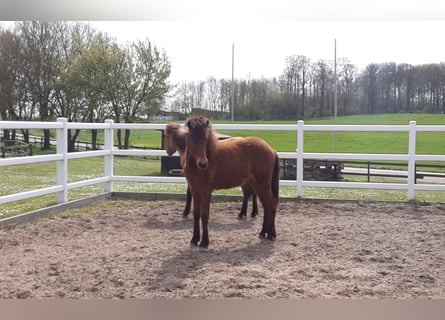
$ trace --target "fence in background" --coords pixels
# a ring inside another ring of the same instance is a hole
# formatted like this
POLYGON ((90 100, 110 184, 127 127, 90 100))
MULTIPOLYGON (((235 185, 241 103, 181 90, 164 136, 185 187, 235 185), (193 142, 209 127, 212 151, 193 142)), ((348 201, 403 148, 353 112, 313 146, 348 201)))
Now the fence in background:
MULTIPOLYGON (((296 196, 303 197, 304 187, 347 188, 378 189, 391 189, 406 190, 408 200, 415 200, 415 190, 440 190, 445 191, 445 184, 415 184, 415 169, 416 161, 445 161, 445 155, 416 155, 416 132, 445 132, 445 126, 417 126, 414 120, 407 125, 307 125, 302 120, 294 125, 229 124, 213 124, 215 130, 260 130, 283 131, 295 131, 297 138, 296 152, 279 152, 280 158, 297 160, 296 171, 296 180, 280 180, 280 186, 296 187, 296 196), (408 163, 407 179, 406 183, 378 183, 331 181, 307 181, 303 179, 303 159, 356 160, 389 161, 404 161, 408 163), (362 154, 340 153, 304 153, 304 132, 319 131, 340 132, 345 131, 356 132, 360 131, 379 132, 408 132, 408 154, 362 154)), ((120 129, 141 130, 163 130, 166 124, 129 124, 115 123, 111 120, 107 120, 103 123, 75 123, 69 122, 64 118, 60 118, 55 122, 0 121, 0 130, 7 129, 56 129, 56 154, 0 159, 0 167, 55 161, 56 165, 56 185, 34 190, 0 196, 0 204, 12 202, 50 194, 56 194, 57 203, 63 203, 68 201, 68 192, 73 189, 103 183, 105 192, 113 192, 113 183, 118 181, 164 183, 187 183, 184 177, 138 176, 122 176, 114 175, 114 168, 113 164, 114 156, 166 156, 165 150, 119 150, 114 147, 114 130, 120 129), (67 152, 67 145, 68 129, 80 129, 89 130, 93 129, 104 130, 104 149, 100 150, 70 153, 67 152), (90 157, 104 157, 104 171, 103 177, 68 183, 68 170, 69 160, 90 157)))

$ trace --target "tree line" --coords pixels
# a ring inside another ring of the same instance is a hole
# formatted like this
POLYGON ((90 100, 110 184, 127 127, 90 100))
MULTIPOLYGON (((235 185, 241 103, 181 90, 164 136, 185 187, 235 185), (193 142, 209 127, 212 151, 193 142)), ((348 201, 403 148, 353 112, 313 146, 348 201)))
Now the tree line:
MULTIPOLYGON (((165 52, 160 50, 147 39, 121 45, 105 33, 99 32, 86 23, 57 21, 46 22, 34 21, 16 22, 12 30, 0 29, 0 120, 32 120, 49 121, 62 116, 73 122, 102 122, 106 119, 112 119, 116 122, 130 123, 141 117, 157 114, 172 86, 168 81, 171 70, 171 63, 165 52)), ((124 130, 124 135, 118 130, 117 135, 119 148, 129 148, 130 130, 124 130)), ((69 151, 74 150, 74 145, 80 130, 69 130, 69 151)), ((50 147, 49 130, 44 130, 44 150, 50 147)), ((97 131, 93 131, 93 144, 96 143, 97 131)), ((5 129, 4 135, 7 140, 11 133, 5 129)), ((29 135, 28 130, 22 130, 25 138, 29 135)))
MULTIPOLYGON (((235 80, 233 84, 234 98, 234 117, 238 120, 270 119, 291 120, 333 116, 335 111, 335 99, 337 94, 337 115, 389 113, 445 113, 445 63, 419 65, 399 64, 393 62, 367 65, 365 69, 361 71, 346 58, 340 58, 335 66, 333 61, 321 60, 314 62, 304 55, 293 55, 285 58, 283 72, 278 77, 268 78, 235 80)), ((196 82, 183 82, 176 90, 175 99, 169 107, 174 111, 187 114, 196 111, 206 110, 226 119, 230 119, 232 86, 232 80, 210 78, 196 82)))

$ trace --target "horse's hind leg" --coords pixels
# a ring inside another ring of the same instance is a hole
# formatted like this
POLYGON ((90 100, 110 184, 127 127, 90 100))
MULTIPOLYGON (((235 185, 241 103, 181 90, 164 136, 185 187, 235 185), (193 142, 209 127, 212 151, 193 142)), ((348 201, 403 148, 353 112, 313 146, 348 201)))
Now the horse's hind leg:
POLYGON ((271 240, 275 240, 276 238, 275 219, 277 206, 273 205, 272 204, 269 210, 270 210, 270 216, 268 230, 267 235, 267 239, 271 240))
POLYGON ((266 207, 264 207, 264 211, 263 224, 262 228, 260 232, 260 236, 261 238, 265 238, 272 241, 276 239, 275 221, 275 217, 276 211, 270 207, 266 209, 266 207))
POLYGON ((263 224, 262 228, 260 232, 260 238, 266 238, 269 240, 273 240, 276 238, 275 223, 275 219, 277 204, 274 196, 270 189, 270 186, 264 186, 260 187, 257 187, 255 191, 260 199, 264 209, 263 224))
POLYGON ((260 187, 256 185, 254 188, 254 192, 259 198, 263 206, 264 211, 262 228, 259 234, 260 238, 265 238, 267 234, 268 228, 266 228, 267 224, 268 224, 269 214, 269 210, 267 206, 267 200, 266 195, 263 190, 265 189, 260 187))
POLYGON ((245 218, 247 215, 248 202, 251 195, 252 197, 252 208, 251 217, 255 217, 257 215, 258 211, 257 197, 252 188, 250 185, 242 185, 243 197, 243 201, 241 210, 238 216, 240 220, 241 219, 245 218))
POLYGON ((253 209, 252 207, 251 217, 256 217, 258 213, 258 209, 257 196, 255 193, 252 193, 252 205, 253 209))
POLYGON ((262 204, 265 208, 265 216, 266 214, 266 209, 268 217, 267 221, 263 220, 266 223, 263 223, 266 233, 266 238, 269 240, 275 240, 276 238, 275 220, 277 208, 278 204, 275 197, 271 191, 270 193, 267 204, 262 204))
POLYGON ((244 193, 243 196, 243 198, 242 207, 238 216, 239 219, 242 219, 246 217, 247 213, 248 204, 249 198, 249 194, 244 193))

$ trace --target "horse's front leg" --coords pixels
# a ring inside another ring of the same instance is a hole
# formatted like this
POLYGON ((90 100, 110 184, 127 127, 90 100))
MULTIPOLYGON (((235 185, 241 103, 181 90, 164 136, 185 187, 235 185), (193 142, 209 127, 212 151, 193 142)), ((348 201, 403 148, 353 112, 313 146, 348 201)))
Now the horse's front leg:
POLYGON ((192 195, 193 203, 193 217, 194 221, 193 230, 193 236, 190 243, 191 246, 197 246, 200 239, 200 224, 199 226, 200 218, 200 198, 201 198, 199 194, 194 194, 192 195))
POLYGON ((190 188, 191 187, 187 186, 186 197, 186 205, 183 212, 183 217, 186 218, 190 212, 191 208, 191 204, 192 198, 190 188))
POLYGON ((199 246, 202 248, 208 248, 209 242, 208 225, 209 217, 210 203, 211 193, 205 193, 201 198, 201 202, 200 213, 202 224, 202 229, 203 229, 201 242, 199 246))

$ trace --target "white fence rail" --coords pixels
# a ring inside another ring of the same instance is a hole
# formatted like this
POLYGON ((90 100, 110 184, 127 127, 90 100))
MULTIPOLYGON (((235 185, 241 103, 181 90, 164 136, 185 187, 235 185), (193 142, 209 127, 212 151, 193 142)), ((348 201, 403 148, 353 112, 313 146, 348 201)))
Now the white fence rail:
MULTIPOLYGON (((304 187, 311 187, 381 189, 393 189, 406 190, 408 200, 415 199, 415 190, 445 190, 445 184, 415 184, 415 161, 445 161, 445 155, 416 155, 416 133, 428 131, 433 132, 445 132, 445 126, 417 126, 415 120, 406 125, 306 125, 301 120, 295 125, 226 124, 214 124, 215 130, 254 130, 293 131, 297 132, 297 145, 296 152, 279 152, 280 158, 297 159, 296 174, 296 180, 281 180, 279 185, 295 187, 297 196, 302 198, 304 187), (303 179, 303 159, 356 160, 396 160, 408 162, 408 177, 406 183, 382 183, 326 181, 307 181, 303 179), (361 154, 339 153, 304 153, 304 133, 311 131, 328 131, 332 132, 353 131, 408 132, 408 154, 361 154)), ((68 190, 103 183, 105 192, 111 192, 113 188, 113 182, 120 181, 174 183, 183 183, 187 181, 182 177, 136 176, 115 176, 113 162, 115 155, 141 156, 166 156, 165 150, 117 150, 113 149, 114 141, 114 130, 120 129, 147 130, 163 130, 166 124, 122 124, 107 120, 103 123, 70 123, 64 118, 60 118, 55 122, 40 122, 0 121, 0 130, 7 129, 55 129, 57 134, 57 147, 56 154, 27 157, 17 157, 0 159, 0 167, 15 165, 56 161, 57 165, 56 174, 56 185, 49 187, 18 193, 0 196, 0 204, 12 202, 55 193, 58 203, 68 202, 68 190), (104 130, 104 150, 71 153, 67 152, 67 129, 95 129, 104 130), (89 157, 104 157, 104 170, 103 177, 68 183, 68 160, 89 157)))

